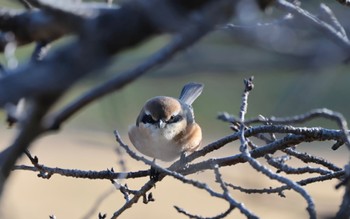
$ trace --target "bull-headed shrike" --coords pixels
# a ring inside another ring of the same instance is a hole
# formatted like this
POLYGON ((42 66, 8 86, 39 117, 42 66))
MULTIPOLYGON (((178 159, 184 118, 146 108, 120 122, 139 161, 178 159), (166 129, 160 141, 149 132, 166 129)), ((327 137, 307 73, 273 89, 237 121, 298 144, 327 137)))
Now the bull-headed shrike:
POLYGON ((200 126, 195 122, 193 109, 191 105, 201 93, 203 89, 203 84, 195 83, 187 83, 182 90, 179 99, 165 96, 159 96, 149 99, 142 108, 135 125, 131 126, 128 133, 131 141, 138 151, 147 156, 164 161, 172 161, 179 157, 184 153, 190 153, 199 148, 202 138, 202 134, 200 126))

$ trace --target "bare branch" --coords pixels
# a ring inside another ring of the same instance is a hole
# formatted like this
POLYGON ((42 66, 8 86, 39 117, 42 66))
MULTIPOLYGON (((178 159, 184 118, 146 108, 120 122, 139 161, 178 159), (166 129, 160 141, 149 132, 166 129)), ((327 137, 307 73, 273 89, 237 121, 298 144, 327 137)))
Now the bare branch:
MULTIPOLYGON (((284 149, 290 146, 298 144, 304 142, 334 140, 338 141, 344 138, 342 131, 320 128, 312 128, 298 127, 274 125, 264 125, 250 128, 245 131, 245 137, 255 136, 260 133, 276 133, 295 134, 293 135, 288 135, 282 139, 278 140, 267 145, 256 149, 252 151, 252 156, 256 158, 255 156, 261 153, 261 154, 272 153, 278 150, 284 149)), ((215 150, 219 149, 225 145, 231 142, 239 139, 241 132, 238 132, 227 136, 212 143, 193 153, 186 158, 187 161, 190 162, 197 158, 205 155, 215 150)), ((223 159, 224 164, 229 160, 223 159)))
POLYGON ((153 180, 149 180, 142 188, 129 200, 119 209, 115 212, 111 218, 115 219, 116 218, 120 215, 126 210, 132 207, 139 199, 141 197, 154 187, 155 183, 153 180))
POLYGON ((244 204, 239 203, 231 197, 231 196, 225 182, 223 181, 222 176, 219 170, 219 168, 216 164, 216 166, 214 166, 214 171, 216 180, 220 185, 223 191, 223 195, 226 200, 230 203, 230 206, 237 208, 241 211, 242 215, 243 213, 247 218, 251 218, 251 219, 255 218, 259 218, 246 208, 245 208, 244 204))
MULTIPOLYGON (((161 173, 164 173, 158 176, 158 181, 162 180, 166 175, 171 176, 183 182, 183 183, 190 184, 200 189, 207 191, 210 195, 215 197, 224 199, 229 201, 230 205, 236 207, 241 210, 242 213, 250 218, 256 218, 250 211, 245 208, 242 204, 238 203, 225 193, 223 194, 218 193, 213 190, 207 185, 198 181, 193 180, 185 178, 184 176, 175 171, 172 171, 161 167, 155 163, 141 156, 139 156, 130 149, 122 140, 117 131, 114 132, 117 142, 123 147, 130 156, 136 160, 144 162, 146 164, 151 166, 161 173)), ((135 194, 133 198, 129 201, 121 208, 116 212, 114 214, 112 218, 116 218, 124 211, 137 201, 139 194, 135 194)), ((156 182, 152 180, 146 184, 140 191, 142 190, 144 195, 148 190, 142 189, 153 181, 154 183, 156 182)), ((150 189, 148 186, 146 189, 150 189)))
POLYGON ((41 165, 40 170, 36 167, 23 165, 16 165, 18 166, 14 166, 13 170, 24 170, 36 172, 42 172, 46 173, 43 175, 53 175, 55 174, 67 177, 79 178, 88 179, 106 179, 110 180, 122 178, 138 178, 145 177, 149 176, 149 170, 146 170, 142 171, 142 170, 135 172, 114 172, 110 170, 94 171, 88 170, 90 171, 86 171, 74 169, 65 169, 56 167, 54 168, 41 165))
POLYGON ((248 96, 253 87, 252 80, 246 81, 245 82, 245 87, 244 92, 242 98, 242 102, 240 114, 240 119, 242 122, 241 129, 240 127, 241 132, 240 139, 241 143, 240 150, 242 153, 243 159, 247 161, 253 168, 259 172, 261 172, 272 180, 276 180, 287 185, 297 192, 306 200, 308 205, 307 209, 311 219, 316 219, 316 213, 314 203, 311 197, 301 186, 294 182, 278 174, 273 173, 273 172, 261 164, 255 159, 251 155, 250 151, 248 149, 248 143, 245 137, 244 133, 245 129, 244 122, 244 116, 246 113, 248 101, 248 96))
POLYGON ((98 197, 95 202, 91 208, 82 218, 85 219, 89 219, 93 217, 97 211, 99 207, 103 202, 103 201, 111 195, 116 190, 113 188, 107 190, 98 197))
POLYGON ((44 115, 47 111, 50 104, 41 102, 32 102, 28 104, 27 114, 28 113, 27 119, 22 122, 22 128, 13 144, 0 153, 0 170, 2 175, 0 183, 0 194, 1 194, 4 184, 12 169, 19 156, 28 148, 30 142, 34 140, 41 132, 41 120, 44 115))
MULTIPOLYGON (((76 16, 72 17, 71 15, 67 16, 67 14, 61 13, 59 17, 45 11, 37 10, 24 11, 20 10, 16 10, 0 9, 0 30, 6 32, 12 32, 16 39, 17 45, 24 45, 35 41, 44 42, 56 40, 64 35, 80 29, 76 26, 82 23, 82 18, 76 16), (66 19, 70 19, 68 23, 66 19), (66 18, 63 21, 62 18, 66 18)), ((0 45, 0 51, 4 51, 3 50, 8 41, 3 41, 0 45)))
POLYGON ((295 174, 314 173, 318 173, 322 175, 333 173, 333 171, 330 171, 323 168, 315 168, 308 166, 296 168, 294 168, 286 164, 285 164, 277 159, 270 157, 272 158, 268 159, 268 163, 272 166, 278 169, 278 172, 284 172, 288 174, 295 174))
POLYGON ((323 166, 333 171, 339 171, 343 169, 339 167, 338 167, 332 163, 329 162, 323 158, 314 156, 307 153, 302 153, 297 151, 297 150, 290 148, 286 148, 288 149, 282 150, 287 154, 295 157, 306 163, 315 163, 323 166))
MULTIPOLYGON (((248 161, 251 166, 259 172, 261 172, 265 175, 269 177, 271 179, 276 180, 287 185, 304 197, 304 198, 307 202, 308 206, 307 209, 310 216, 310 218, 316 219, 316 213, 314 203, 311 197, 302 187, 290 180, 280 175, 274 173, 264 166, 258 162, 258 161, 251 157, 251 154, 248 149, 247 144, 247 140, 245 139, 244 132, 245 127, 242 123, 241 128, 241 135, 240 137, 241 145, 240 149, 244 157, 244 159, 248 161)), ((252 89, 247 89, 247 82, 245 86, 246 87, 244 93, 242 100, 242 105, 247 105, 247 100, 249 92, 252 89)), ((246 107, 241 107, 240 118, 243 123, 244 121, 244 115, 247 109, 246 107)))
POLYGON ((291 13, 302 18, 303 18, 303 20, 316 27, 326 36, 339 46, 339 48, 345 51, 348 55, 349 57, 350 51, 350 44, 349 40, 340 33, 330 25, 323 21, 318 18, 307 11, 301 8, 300 7, 289 2, 284 0, 276 0, 275 3, 276 7, 277 7, 289 13, 291 13))
MULTIPOLYGON (((261 116, 257 118, 251 119, 246 121, 245 124, 248 125, 255 123, 260 123, 258 122, 266 123, 266 122, 274 124, 293 124, 304 123, 313 119, 318 118, 323 118, 335 121, 338 126, 343 130, 344 134, 344 138, 341 142, 345 141, 346 142, 350 143, 347 124, 346 120, 342 114, 338 112, 333 111, 326 108, 319 109, 315 109, 303 114, 290 117, 282 117, 284 118, 272 117, 268 118, 261 116)), ((219 119, 232 123, 239 122, 235 118, 227 113, 223 113, 218 116, 219 119)), ((333 151, 337 149, 343 144, 337 144, 332 147, 333 151)))
POLYGON ((184 214, 184 215, 190 217, 188 218, 199 219, 219 219, 224 218, 231 213, 234 208, 235 207, 231 207, 221 214, 213 217, 203 217, 198 215, 194 215, 181 208, 177 206, 174 206, 174 207, 179 213, 184 214))
MULTIPOLYGON (((238 186, 228 183, 226 185, 232 188, 248 194, 258 193, 260 194, 265 193, 270 194, 274 193, 278 193, 280 196, 285 197, 283 193, 284 190, 289 190, 292 188, 287 185, 286 185, 279 187, 274 188, 256 189, 248 189, 238 186)), ((295 182, 301 186, 303 186, 317 182, 320 182, 328 180, 337 179, 341 178, 345 175, 345 171, 341 170, 333 173, 322 176, 313 177, 295 182)))
POLYGON ((25 8, 31 10, 29 9, 33 9, 33 6, 26 0, 18 0, 25 8))
POLYGON ((44 59, 44 58, 47 54, 51 46, 50 46, 49 42, 38 42, 33 52, 31 60, 34 61, 40 61, 44 59))
POLYGON ((320 8, 324 15, 324 18, 322 19, 327 19, 332 25, 336 30, 338 30, 341 35, 348 41, 349 41, 347 34, 343 26, 342 26, 337 18, 333 12, 326 4, 322 3, 320 4, 320 8))

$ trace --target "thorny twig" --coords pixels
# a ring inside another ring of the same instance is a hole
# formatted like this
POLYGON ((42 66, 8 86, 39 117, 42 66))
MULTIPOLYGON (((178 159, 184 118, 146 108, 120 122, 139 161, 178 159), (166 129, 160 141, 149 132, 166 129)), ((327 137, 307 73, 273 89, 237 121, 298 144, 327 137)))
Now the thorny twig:
MULTIPOLYGON (((225 199, 229 202, 231 206, 238 208, 241 212, 249 218, 256 218, 256 216, 242 205, 230 197, 227 190, 224 190, 224 194, 217 193, 213 190, 207 185, 198 181, 185 178, 183 175, 178 173, 178 172, 163 168, 156 164, 156 163, 138 155, 129 148, 122 140, 118 132, 116 130, 114 133, 117 141, 126 151, 131 157, 139 161, 141 161, 150 166, 154 168, 163 175, 158 176, 158 181, 162 180, 166 175, 171 176, 178 180, 182 181, 183 183, 190 184, 200 189, 204 189, 206 191, 212 196, 219 198, 225 199)), ((139 194, 135 194, 131 200, 127 201, 125 205, 120 209, 116 212, 114 214, 112 218, 118 217, 122 212, 128 208, 133 204, 136 203, 140 195, 144 195, 147 190, 139 194)), ((150 184, 151 182, 156 183, 155 181, 151 180, 146 184, 150 184)), ((151 189, 151 186, 146 188, 151 189)), ((222 184, 224 187, 226 185, 222 184)))
MULTIPOLYGON (((349 142, 347 122, 342 114, 325 108, 319 109, 314 109, 306 113, 300 115, 296 115, 291 117, 281 117, 283 118, 275 117, 270 117, 268 118, 260 115, 259 117, 251 119, 245 120, 245 125, 251 125, 255 123, 261 123, 280 124, 287 125, 305 123, 313 119, 319 118, 323 118, 335 121, 341 130, 345 133, 343 139, 340 139, 338 144, 333 145, 332 149, 335 150, 339 148, 345 142, 349 142)), ((233 116, 226 113, 222 113, 218 115, 218 119, 228 122, 232 123, 236 123, 238 120, 233 116)))
MULTIPOLYGON (((278 193, 280 196, 285 197, 283 193, 284 190, 289 190, 292 188, 287 185, 282 186, 274 188, 256 189, 248 189, 228 183, 226 185, 232 188, 249 194, 258 193, 260 194, 265 193, 270 194, 274 193, 278 193)), ((303 186, 317 182, 320 182, 332 179, 338 179, 344 176, 345 174, 345 170, 341 170, 336 172, 321 176, 312 177, 302 180, 295 182, 298 184, 302 186, 303 186)))
POLYGON ((307 153, 304 153, 298 152, 296 149, 288 148, 282 151, 286 153, 287 154, 293 156, 297 158, 305 163, 313 163, 321 165, 327 168, 332 171, 339 171, 343 169, 339 167, 338 167, 334 164, 328 161, 323 158, 314 156, 307 153))
POLYGON ((316 219, 316 213, 313 201, 311 197, 301 186, 294 182, 280 175, 274 173, 270 170, 258 162, 256 159, 252 158, 251 154, 248 149, 248 143, 244 135, 245 124, 243 125, 245 119, 245 115, 247 111, 248 100, 248 96, 251 90, 253 89, 252 78, 245 81, 245 87, 244 92, 242 97, 242 101, 240 115, 240 120, 242 123, 240 130, 241 130, 240 142, 241 142, 240 150, 243 154, 243 158, 255 169, 259 172, 261 172, 272 180, 276 180, 289 186, 294 190, 299 193, 304 197, 308 204, 307 210, 308 210, 311 219, 316 219))
POLYGON ((149 170, 141 170, 134 172, 114 172, 110 170, 94 171, 89 170, 87 171, 75 169, 66 169, 55 167, 50 167, 40 164, 40 169, 37 165, 33 166, 22 165, 18 165, 13 168, 13 170, 23 170, 37 172, 42 173, 45 175, 49 175, 51 176, 55 174, 67 177, 86 179, 105 179, 110 180, 122 178, 137 178, 149 176, 149 170))
POLYGON ((315 168, 308 166, 296 168, 291 167, 288 165, 287 165, 275 158, 270 158, 268 161, 268 163, 272 166, 276 167, 278 169, 278 173, 280 172, 284 172, 288 174, 295 174, 314 173, 318 173, 322 175, 325 175, 333 172, 334 171, 330 171, 323 168, 315 168))

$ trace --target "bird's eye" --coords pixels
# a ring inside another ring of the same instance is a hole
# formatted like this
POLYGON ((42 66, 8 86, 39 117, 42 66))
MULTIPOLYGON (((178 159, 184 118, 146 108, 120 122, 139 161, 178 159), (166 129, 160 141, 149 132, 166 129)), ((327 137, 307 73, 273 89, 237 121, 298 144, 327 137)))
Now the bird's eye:
POLYGON ((157 122, 151 117, 153 116, 146 114, 142 117, 142 123, 146 124, 147 123, 153 124, 157 122))
POLYGON ((170 117, 170 119, 166 122, 169 123, 175 123, 181 120, 182 120, 183 117, 180 115, 174 115, 170 117))

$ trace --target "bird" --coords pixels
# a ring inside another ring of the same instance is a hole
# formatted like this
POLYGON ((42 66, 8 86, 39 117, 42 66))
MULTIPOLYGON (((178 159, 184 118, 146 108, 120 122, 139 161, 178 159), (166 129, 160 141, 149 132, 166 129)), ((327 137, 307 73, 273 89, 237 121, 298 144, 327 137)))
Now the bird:
POLYGON ((163 161, 170 162, 184 155, 190 154, 199 148, 202 140, 202 131, 200 126, 195 121, 192 104, 202 92, 204 84, 191 82, 184 85, 181 91, 179 98, 175 98, 167 96, 156 96, 146 101, 139 114, 136 120, 136 124, 129 127, 128 135, 131 142, 139 152, 147 156, 163 161))

